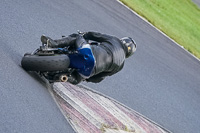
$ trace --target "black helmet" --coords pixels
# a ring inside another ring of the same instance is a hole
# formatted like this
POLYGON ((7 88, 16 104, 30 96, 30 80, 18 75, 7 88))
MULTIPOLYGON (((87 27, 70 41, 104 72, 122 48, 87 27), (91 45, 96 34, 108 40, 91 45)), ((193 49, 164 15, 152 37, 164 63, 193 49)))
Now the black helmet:
POLYGON ((130 37, 124 37, 120 39, 125 46, 126 47, 125 52, 126 50, 126 58, 130 57, 133 53, 134 55, 134 53, 136 50, 136 44, 134 40, 130 37))

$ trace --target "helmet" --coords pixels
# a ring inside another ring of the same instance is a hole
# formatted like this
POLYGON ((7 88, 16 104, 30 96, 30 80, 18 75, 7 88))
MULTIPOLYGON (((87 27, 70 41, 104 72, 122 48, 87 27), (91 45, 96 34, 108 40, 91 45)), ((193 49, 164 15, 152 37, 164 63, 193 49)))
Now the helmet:
POLYGON ((131 56, 133 53, 134 55, 134 53, 136 50, 136 44, 134 40, 130 37, 124 37, 120 39, 123 44, 125 45, 126 57, 127 58, 131 56))

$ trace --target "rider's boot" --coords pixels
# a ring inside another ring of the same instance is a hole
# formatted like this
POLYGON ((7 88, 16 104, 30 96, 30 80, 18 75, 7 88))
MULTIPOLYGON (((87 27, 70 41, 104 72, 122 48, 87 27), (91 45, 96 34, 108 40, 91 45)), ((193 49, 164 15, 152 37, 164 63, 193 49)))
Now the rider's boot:
POLYGON ((83 79, 82 77, 78 72, 74 71, 71 75, 70 77, 69 75, 67 82, 69 82, 75 85, 80 83, 83 79))
POLYGON ((47 41, 50 47, 55 47, 53 48, 57 47, 61 47, 61 48, 71 45, 75 43, 76 38, 75 34, 73 34, 67 37, 64 37, 60 39, 54 40, 47 36, 43 35, 41 37, 41 42, 45 44, 47 44, 47 41))
POLYGON ((76 37, 69 35, 71 36, 60 38, 62 39, 58 39, 54 40, 58 45, 58 47, 62 47, 61 48, 69 46, 74 45, 76 40, 76 37))
POLYGON ((44 44, 48 44, 48 46, 53 48, 58 47, 58 43, 54 41, 54 40, 47 36, 43 35, 41 37, 41 42, 44 44))

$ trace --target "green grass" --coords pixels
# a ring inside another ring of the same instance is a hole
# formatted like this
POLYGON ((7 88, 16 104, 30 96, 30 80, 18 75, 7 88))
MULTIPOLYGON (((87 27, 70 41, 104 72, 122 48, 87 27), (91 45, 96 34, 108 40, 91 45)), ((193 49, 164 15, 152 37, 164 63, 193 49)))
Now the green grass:
POLYGON ((171 38, 181 45, 190 52, 199 58, 200 58, 200 8, 194 4, 191 0, 121 0, 121 3, 122 2, 128 6, 140 15, 146 19, 156 27, 162 31, 166 34, 171 38))

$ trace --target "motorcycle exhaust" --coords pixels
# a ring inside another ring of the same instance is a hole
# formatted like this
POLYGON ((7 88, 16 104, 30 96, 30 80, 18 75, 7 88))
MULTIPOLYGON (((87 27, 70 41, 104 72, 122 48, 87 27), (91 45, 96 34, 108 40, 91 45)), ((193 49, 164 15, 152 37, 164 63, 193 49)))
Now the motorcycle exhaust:
POLYGON ((59 79, 60 79, 61 82, 67 82, 68 80, 68 79, 67 75, 61 75, 59 79))

